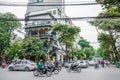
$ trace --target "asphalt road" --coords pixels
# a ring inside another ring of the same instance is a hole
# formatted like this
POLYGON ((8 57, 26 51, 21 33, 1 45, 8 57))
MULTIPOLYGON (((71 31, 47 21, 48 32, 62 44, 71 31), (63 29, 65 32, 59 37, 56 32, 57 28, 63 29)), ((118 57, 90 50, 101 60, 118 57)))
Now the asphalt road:
POLYGON ((38 77, 34 77, 33 75, 33 72, 31 71, 32 72, 18 71, 8 71, 8 69, 6 68, 4 69, 0 68, 0 80, 120 80, 120 69, 112 67, 108 67, 96 69, 93 68, 95 67, 88 67, 90 68, 82 69, 82 72, 80 73, 74 72, 68 73, 64 67, 61 72, 57 75, 54 75, 54 74, 50 77, 46 77, 45 75, 41 77, 42 76, 38 77))

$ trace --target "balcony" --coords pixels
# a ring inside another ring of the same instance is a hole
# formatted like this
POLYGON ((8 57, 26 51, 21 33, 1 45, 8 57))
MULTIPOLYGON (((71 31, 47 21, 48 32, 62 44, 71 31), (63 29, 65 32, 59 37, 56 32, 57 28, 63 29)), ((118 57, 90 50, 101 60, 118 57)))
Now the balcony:
POLYGON ((25 25, 25 29, 38 28, 51 27, 52 27, 53 23, 54 22, 47 20, 43 20, 45 21, 39 21, 27 22, 26 27, 25 25))
POLYGON ((49 34, 41 34, 38 36, 42 39, 53 39, 53 36, 49 34))

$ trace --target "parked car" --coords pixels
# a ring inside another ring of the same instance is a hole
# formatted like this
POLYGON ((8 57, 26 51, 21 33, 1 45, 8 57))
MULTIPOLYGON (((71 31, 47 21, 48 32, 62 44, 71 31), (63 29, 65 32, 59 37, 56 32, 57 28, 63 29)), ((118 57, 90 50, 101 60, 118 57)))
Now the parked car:
POLYGON ((98 63, 94 60, 90 60, 89 63, 90 66, 95 66, 96 63, 98 63))
POLYGON ((104 60, 105 64, 109 65, 110 63, 110 61, 106 60, 104 60))
POLYGON ((80 67, 85 68, 86 68, 90 65, 89 64, 87 60, 78 60, 77 63, 78 63, 80 67))
POLYGON ((37 66, 35 62, 28 60, 19 60, 17 61, 16 61, 12 63, 8 66, 8 68, 10 71, 17 70, 23 70, 27 71, 34 70, 37 66))

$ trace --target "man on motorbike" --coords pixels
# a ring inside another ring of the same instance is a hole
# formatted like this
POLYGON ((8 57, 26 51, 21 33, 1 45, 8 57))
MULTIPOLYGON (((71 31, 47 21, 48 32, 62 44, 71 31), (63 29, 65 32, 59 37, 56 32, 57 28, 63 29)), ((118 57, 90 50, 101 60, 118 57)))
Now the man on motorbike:
POLYGON ((67 68, 67 72, 76 71, 80 73, 81 72, 81 68, 78 63, 76 59, 70 66, 70 67, 67 68))
POLYGON ((79 65, 77 61, 77 59, 75 59, 72 64, 72 67, 77 67, 79 65))
POLYGON ((51 72, 54 71, 55 67, 53 63, 52 65, 51 59, 49 57, 45 64, 45 67, 51 71, 51 72))
POLYGON ((52 62, 51 61, 49 57, 45 64, 46 67, 51 67, 52 66, 52 62))
POLYGON ((54 64, 56 66, 57 66, 61 63, 56 59, 55 59, 54 64))
POLYGON ((39 59, 41 60, 37 62, 37 68, 42 71, 43 66, 42 61, 42 59, 39 59))
POLYGON ((35 68, 35 70, 33 72, 34 76, 44 75, 45 73, 49 78, 52 74, 47 68, 43 66, 42 61, 41 59, 38 63, 37 61, 37 68, 35 68))

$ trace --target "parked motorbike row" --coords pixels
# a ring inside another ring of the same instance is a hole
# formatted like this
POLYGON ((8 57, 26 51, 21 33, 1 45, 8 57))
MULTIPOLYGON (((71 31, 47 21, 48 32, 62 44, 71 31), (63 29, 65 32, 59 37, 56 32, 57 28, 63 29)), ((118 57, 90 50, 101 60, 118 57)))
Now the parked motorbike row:
POLYGON ((58 72, 60 72, 62 67, 58 65, 54 66, 56 65, 51 65, 53 66, 47 66, 49 67, 43 66, 43 68, 41 69, 35 68, 33 72, 34 77, 35 76, 39 76, 46 75, 48 77, 49 77, 54 73, 56 75, 60 73, 58 72))

